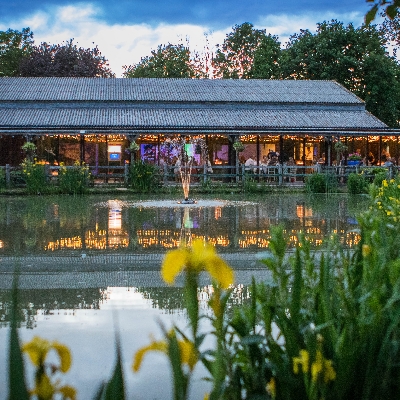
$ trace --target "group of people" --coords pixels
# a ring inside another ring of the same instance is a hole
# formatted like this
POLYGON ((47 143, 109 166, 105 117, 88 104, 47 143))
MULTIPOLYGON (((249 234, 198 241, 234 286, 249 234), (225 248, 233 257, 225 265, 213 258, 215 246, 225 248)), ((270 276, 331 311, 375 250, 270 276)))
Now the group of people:
MULTIPOLYGON (((267 179, 275 179, 274 175, 277 173, 276 167, 280 164, 279 157, 279 153, 274 151, 270 150, 267 155, 264 155, 261 163, 257 167, 257 162, 250 156, 247 160, 241 155, 240 162, 244 164, 246 172, 252 172, 257 173, 258 170, 261 173, 266 174, 272 176, 267 179)), ((295 170, 296 163, 293 157, 289 157, 287 161, 283 162, 282 166, 284 174, 289 175, 286 179, 291 181, 295 181, 296 168, 295 170)))

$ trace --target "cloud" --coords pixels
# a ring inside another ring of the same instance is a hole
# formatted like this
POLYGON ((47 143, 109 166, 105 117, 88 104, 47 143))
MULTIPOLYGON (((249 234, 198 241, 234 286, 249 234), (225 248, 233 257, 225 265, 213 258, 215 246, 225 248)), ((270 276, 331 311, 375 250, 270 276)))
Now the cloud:
MULTIPOLYGON (((153 26, 145 23, 139 24, 126 24, 108 23, 103 18, 104 14, 102 9, 90 3, 81 3, 77 5, 71 5, 52 7, 36 12, 19 20, 10 21, 7 27, 0 20, 0 29, 18 29, 29 26, 34 33, 35 42, 60 43, 73 38, 78 45, 87 48, 97 44, 103 55, 109 60, 111 68, 118 76, 122 76, 122 65, 129 65, 139 62, 142 57, 149 55, 152 49, 156 49, 159 44, 174 43, 188 43, 191 49, 201 52, 207 44, 206 33, 211 47, 222 43, 227 33, 231 32, 232 26, 213 31, 211 27, 193 24, 168 24, 164 23, 153 26)), ((340 15, 326 14, 289 15, 285 14, 261 16, 255 24, 257 29, 266 29, 267 33, 278 35, 283 45, 290 35, 297 32, 301 29, 308 29, 315 31, 316 23, 334 18, 346 22, 353 21, 361 25, 363 16, 359 13, 352 13, 340 15)))
POLYGON ((351 22, 356 26, 360 26, 363 22, 364 18, 363 14, 359 12, 352 12, 345 14, 337 14, 330 12, 325 13, 312 13, 291 15, 287 14, 271 15, 260 17, 255 25, 259 29, 266 29, 267 33, 279 36, 282 45, 284 45, 292 34, 300 32, 301 29, 307 29, 315 33, 317 23, 330 20, 335 19, 344 23, 347 24, 351 22))

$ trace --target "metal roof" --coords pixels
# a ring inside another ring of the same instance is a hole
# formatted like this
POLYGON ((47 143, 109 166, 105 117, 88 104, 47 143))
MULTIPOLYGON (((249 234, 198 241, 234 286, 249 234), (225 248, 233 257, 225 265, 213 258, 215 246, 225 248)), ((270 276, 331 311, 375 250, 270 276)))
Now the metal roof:
POLYGON ((257 80, 213 80, 157 78, 140 78, 136 79, 122 78, 56 78, 52 77, 44 78, 14 78, 2 77, 0 81, 0 101, 125 101, 208 102, 239 102, 288 103, 359 104, 364 103, 359 98, 335 82, 331 81, 257 80))
POLYGON ((385 124, 365 110, 364 102, 340 85, 332 81, 256 80, 212 80, 143 78, 139 79, 117 78, 0 78, 0 133, 48 133, 52 131, 78 133, 81 129, 90 132, 144 132, 155 133, 170 132, 185 133, 252 132, 265 133, 277 131, 306 132, 322 132, 379 133, 388 134, 389 130, 385 124))
POLYGON ((208 130, 253 129, 262 130, 266 128, 271 129, 294 129, 298 128, 313 129, 352 129, 356 128, 365 129, 385 128, 385 125, 371 114, 364 111, 302 110, 263 109, 259 110, 239 109, 218 109, 164 108, 160 109, 118 108, 97 109, 93 108, 77 109, 65 109, 27 108, 17 109, 9 108, 0 110, 0 126, 7 126, 11 128, 26 128, 51 129, 66 128, 77 129, 126 128, 148 130, 177 129, 204 129, 208 130))

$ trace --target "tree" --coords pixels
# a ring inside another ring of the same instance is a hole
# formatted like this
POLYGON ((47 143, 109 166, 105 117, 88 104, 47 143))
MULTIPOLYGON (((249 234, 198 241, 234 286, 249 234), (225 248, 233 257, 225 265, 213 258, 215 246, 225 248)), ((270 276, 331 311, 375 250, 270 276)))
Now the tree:
MULTIPOLYGON (((213 63, 214 67, 216 71, 217 77, 228 78, 251 78, 253 74, 252 68, 255 55, 258 48, 262 45, 267 48, 270 42, 267 38, 266 31, 255 29, 251 23, 246 22, 240 25, 235 25, 232 32, 227 35, 222 45, 217 45, 217 49, 213 63)), ((257 70, 260 74, 260 64, 258 64, 257 70)), ((270 40, 275 40, 274 37, 269 36, 270 40)), ((259 57, 262 57, 262 53, 260 50, 259 57)))
POLYGON ((273 36, 269 34, 269 35, 264 37, 256 50, 254 54, 253 64, 251 68, 249 76, 256 79, 275 79, 279 78, 281 73, 280 68, 279 60, 281 55, 281 50, 280 43, 277 36, 273 36))
POLYGON ((197 76, 195 69, 191 60, 191 56, 189 48, 181 44, 175 45, 169 43, 166 45, 159 45, 157 50, 151 50, 151 56, 142 57, 140 63, 129 66, 124 66, 125 71, 124 71, 123 75, 128 78, 189 78, 197 76))
POLYGON ((16 30, 9 29, 6 31, 0 31, 0 76, 17 76, 19 72, 19 66, 22 58, 30 53, 33 43, 33 34, 28 26, 28 28, 23 28, 21 32, 16 30))
POLYGON ((49 44, 44 42, 37 46, 33 46, 31 52, 26 56, 21 59, 19 71, 21 76, 32 77, 113 77, 114 75, 108 65, 108 61, 101 53, 97 46, 91 49, 89 48, 85 49, 74 44, 72 39, 62 44, 49 44))
POLYGON ((286 49, 282 53, 280 64, 283 79, 312 79, 335 80, 343 85, 366 102, 366 108, 390 126, 397 126, 398 124, 400 106, 398 98, 399 90, 398 76, 400 71, 397 61, 388 55, 385 47, 386 41, 382 34, 373 26, 354 28, 352 24, 345 26, 340 22, 334 20, 317 24, 317 32, 313 34, 307 30, 303 30, 298 34, 291 36, 286 49))

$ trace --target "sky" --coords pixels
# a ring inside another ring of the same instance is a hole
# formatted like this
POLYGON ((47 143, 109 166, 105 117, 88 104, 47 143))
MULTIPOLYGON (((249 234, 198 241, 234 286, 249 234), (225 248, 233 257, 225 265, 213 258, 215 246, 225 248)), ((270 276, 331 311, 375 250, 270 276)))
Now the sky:
POLYGON ((25 27, 30 27, 34 34, 35 43, 61 43, 73 38, 77 45, 85 48, 98 46, 102 53, 109 61, 110 67, 117 76, 122 76, 123 66, 137 63, 160 44, 169 44, 188 43, 191 49, 201 52, 208 42, 212 50, 216 44, 221 44, 234 25, 250 22, 258 29, 266 29, 266 32, 278 36, 283 48, 289 36, 305 28, 315 32, 317 23, 334 19, 360 26, 370 6, 365 0, 273 0, 188 0, 117 0, 78 1, 66 0, 0 0, 0 30, 14 29, 19 30, 25 27))

